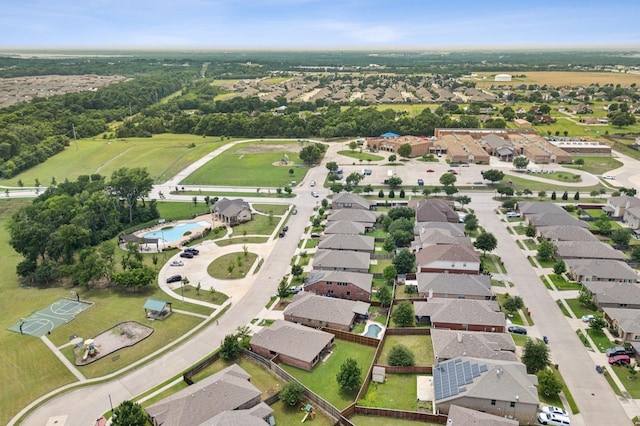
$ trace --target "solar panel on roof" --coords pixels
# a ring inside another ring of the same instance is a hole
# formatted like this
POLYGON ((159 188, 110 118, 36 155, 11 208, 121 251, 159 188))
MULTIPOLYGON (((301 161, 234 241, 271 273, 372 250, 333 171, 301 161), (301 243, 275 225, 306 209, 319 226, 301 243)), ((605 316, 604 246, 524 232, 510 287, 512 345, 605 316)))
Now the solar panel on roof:
POLYGON ((488 371, 488 367, 484 364, 482 364, 478 367, 480 368, 480 372, 484 372, 488 371))
POLYGON ((479 376, 480 374, 480 370, 478 365, 477 364, 473 364, 471 367, 472 369, 472 373, 474 378, 479 376))

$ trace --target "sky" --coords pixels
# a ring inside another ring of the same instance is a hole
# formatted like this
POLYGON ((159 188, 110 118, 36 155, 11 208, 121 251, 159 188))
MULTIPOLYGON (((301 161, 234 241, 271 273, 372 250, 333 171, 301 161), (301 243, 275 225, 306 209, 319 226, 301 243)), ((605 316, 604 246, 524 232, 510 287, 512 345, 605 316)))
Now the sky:
POLYGON ((454 49, 509 48, 640 48, 640 30, 636 22, 640 14, 640 1, 636 0, 523 0, 270 0, 0 0, 0 47, 7 49, 42 48, 77 49, 212 49, 454 49))

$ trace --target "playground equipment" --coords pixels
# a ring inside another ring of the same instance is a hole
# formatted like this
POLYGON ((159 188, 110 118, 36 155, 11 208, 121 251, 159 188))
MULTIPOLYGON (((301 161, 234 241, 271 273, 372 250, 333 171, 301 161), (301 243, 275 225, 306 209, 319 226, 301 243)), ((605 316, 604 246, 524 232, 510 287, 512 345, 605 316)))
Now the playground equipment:
POLYGON ((311 404, 307 404, 303 409, 305 411, 306 411, 305 415, 301 422, 302 423, 304 423, 308 418, 312 421, 315 417, 315 412, 312 405, 311 404))
POLYGON ((94 344, 94 339, 86 339, 84 342, 84 353, 82 359, 84 361, 86 360, 88 356, 92 356, 91 357, 95 356, 97 351, 94 344))

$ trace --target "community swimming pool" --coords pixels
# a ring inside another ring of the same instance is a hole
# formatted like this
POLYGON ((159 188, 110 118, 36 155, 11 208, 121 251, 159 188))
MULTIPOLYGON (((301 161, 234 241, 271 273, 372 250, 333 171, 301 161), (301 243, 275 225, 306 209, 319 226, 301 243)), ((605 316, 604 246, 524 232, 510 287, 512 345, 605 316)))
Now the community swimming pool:
POLYGON ((177 243, 183 237, 185 233, 194 229, 211 227, 210 223, 205 221, 199 221, 197 222, 187 222, 178 224, 170 228, 155 231, 144 234, 142 237, 147 238, 156 238, 165 242, 167 244, 177 243))
POLYGON ((382 327, 376 324, 372 323, 368 325, 366 332, 364 335, 370 337, 377 338, 379 334, 382 331, 382 327))

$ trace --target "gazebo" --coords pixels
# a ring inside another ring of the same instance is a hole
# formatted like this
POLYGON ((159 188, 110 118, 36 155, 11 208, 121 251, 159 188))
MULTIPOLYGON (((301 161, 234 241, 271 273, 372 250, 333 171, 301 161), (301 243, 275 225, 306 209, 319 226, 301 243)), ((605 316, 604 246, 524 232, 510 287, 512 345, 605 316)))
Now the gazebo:
POLYGON ((171 302, 164 301, 155 299, 147 299, 144 305, 145 315, 148 319, 158 319, 162 320, 172 313, 172 306, 171 302))

